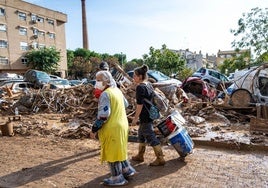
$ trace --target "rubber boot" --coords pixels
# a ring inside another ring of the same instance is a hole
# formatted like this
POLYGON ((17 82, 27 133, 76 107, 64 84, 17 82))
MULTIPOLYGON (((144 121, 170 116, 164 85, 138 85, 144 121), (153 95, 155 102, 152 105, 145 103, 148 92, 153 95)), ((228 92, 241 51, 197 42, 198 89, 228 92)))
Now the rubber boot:
POLYGON ((153 146, 153 149, 155 153, 156 157, 155 161, 149 164, 151 166, 161 166, 165 165, 165 162, 163 153, 160 145, 155 145, 157 146, 153 146))
POLYGON ((137 155, 132 157, 132 159, 133 161, 144 162, 144 155, 146 147, 146 144, 144 143, 140 143, 139 146, 139 150, 137 155))

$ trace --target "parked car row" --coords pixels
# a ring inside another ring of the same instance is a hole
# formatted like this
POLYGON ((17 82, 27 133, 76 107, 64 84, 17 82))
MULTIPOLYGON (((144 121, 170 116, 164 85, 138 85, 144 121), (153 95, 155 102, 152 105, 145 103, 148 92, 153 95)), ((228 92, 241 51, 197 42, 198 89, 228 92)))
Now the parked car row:
MULTIPOLYGON (((170 77, 157 70, 149 70, 148 73, 149 81, 153 83, 174 84, 182 89, 187 93, 191 93, 196 96, 203 99, 213 101, 216 97, 220 98, 224 98, 226 94, 232 97, 232 104, 240 103, 239 96, 242 95, 247 98, 245 103, 258 102, 268 102, 268 65, 264 65, 261 69, 256 68, 246 69, 230 74, 232 81, 231 81, 224 75, 213 69, 201 68, 194 73, 191 77, 189 77, 182 82, 181 81, 170 77), (232 82, 233 84, 218 95, 217 86, 221 83, 228 83, 232 82)), ((31 88, 42 88, 44 84, 49 84, 51 89, 57 89, 70 88, 70 87, 82 84, 90 84, 94 85, 94 80, 88 81, 86 82, 82 80, 67 80, 54 75, 50 75, 44 72, 36 70, 29 70, 25 73, 24 77, 10 74, 0 74, 0 78, 6 77, 13 78, 0 82, 0 93, 5 91, 5 88, 10 88, 14 94, 21 91, 26 91, 31 88)), ((134 71, 128 71, 127 74, 129 77, 133 78, 134 71)))
POLYGON ((76 85, 82 84, 82 81, 78 80, 67 80, 55 75, 48 74, 45 72, 37 70, 29 69, 23 76, 11 73, 0 73, 0 94, 6 93, 8 87, 12 92, 13 94, 16 93, 29 90, 30 89, 37 89, 41 88, 45 85, 49 85, 50 90, 51 89, 58 89, 69 88, 76 85))

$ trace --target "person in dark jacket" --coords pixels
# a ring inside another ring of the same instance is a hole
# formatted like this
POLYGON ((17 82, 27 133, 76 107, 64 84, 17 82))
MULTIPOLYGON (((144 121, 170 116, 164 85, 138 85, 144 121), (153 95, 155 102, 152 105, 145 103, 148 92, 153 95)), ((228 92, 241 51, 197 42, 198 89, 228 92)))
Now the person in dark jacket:
POLYGON ((144 156, 146 145, 146 143, 153 147, 156 157, 155 161, 151 163, 150 162, 150 166, 160 166, 165 164, 164 156, 161 147, 160 142, 156 136, 156 135, 153 128, 153 120, 149 118, 149 113, 147 109, 149 109, 149 104, 147 104, 144 100, 145 98, 151 101, 153 96, 153 92, 147 84, 148 74, 147 76, 148 66, 146 65, 142 65, 142 66, 135 69, 134 72, 134 80, 137 85, 136 88, 136 104, 137 102, 135 116, 132 122, 132 126, 136 125, 139 119, 140 123, 138 131, 138 136, 139 146, 138 153, 137 155, 132 157, 133 162, 134 161, 143 162, 144 160, 144 156))

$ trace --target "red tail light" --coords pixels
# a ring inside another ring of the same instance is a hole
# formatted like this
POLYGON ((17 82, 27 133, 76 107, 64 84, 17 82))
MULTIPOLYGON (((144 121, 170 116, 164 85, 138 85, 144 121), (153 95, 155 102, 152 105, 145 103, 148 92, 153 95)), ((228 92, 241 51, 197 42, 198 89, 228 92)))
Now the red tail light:
POLYGON ((202 95, 205 96, 209 95, 208 94, 208 91, 205 89, 202 90, 202 95))

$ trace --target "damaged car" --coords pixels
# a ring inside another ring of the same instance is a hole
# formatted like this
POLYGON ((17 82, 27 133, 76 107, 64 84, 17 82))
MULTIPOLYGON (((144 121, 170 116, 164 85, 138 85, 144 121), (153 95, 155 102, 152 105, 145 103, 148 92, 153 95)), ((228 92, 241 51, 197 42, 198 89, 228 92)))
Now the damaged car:
POLYGON ((234 77, 233 90, 231 94, 229 103, 233 106, 247 107, 251 105, 255 105, 257 103, 268 103, 268 63, 257 67, 252 67, 235 72, 234 77))
POLYGON ((216 97, 217 95, 216 90, 215 88, 210 86, 207 82, 198 77, 188 77, 188 78, 184 80, 181 86, 181 87, 186 93, 190 93, 194 95, 199 98, 200 98, 205 101, 213 101, 216 97))

